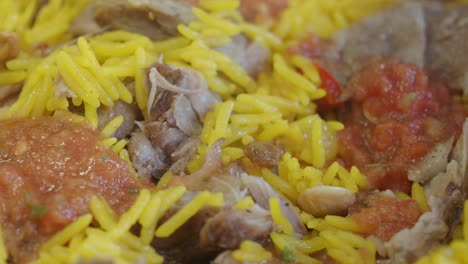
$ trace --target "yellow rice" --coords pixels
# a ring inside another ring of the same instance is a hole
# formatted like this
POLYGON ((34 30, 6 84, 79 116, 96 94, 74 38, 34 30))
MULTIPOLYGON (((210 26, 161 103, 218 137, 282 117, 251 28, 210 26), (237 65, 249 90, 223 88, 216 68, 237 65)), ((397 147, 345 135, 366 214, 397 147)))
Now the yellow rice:
POLYGON ((242 242, 239 249, 234 251, 232 255, 233 255, 234 259, 235 259, 241 262, 248 262, 259 263, 270 260, 272 257, 272 253, 264 249, 261 245, 257 243, 252 241, 247 240, 242 242))

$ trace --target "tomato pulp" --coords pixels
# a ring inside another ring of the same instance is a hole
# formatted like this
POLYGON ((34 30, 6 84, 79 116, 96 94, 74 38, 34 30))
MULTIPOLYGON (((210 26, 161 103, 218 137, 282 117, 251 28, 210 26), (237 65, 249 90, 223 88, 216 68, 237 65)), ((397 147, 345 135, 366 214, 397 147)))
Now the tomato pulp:
POLYGON ((121 213, 129 207, 134 198, 132 194, 137 192, 141 184, 130 175, 127 163, 110 150, 100 143, 101 137, 84 122, 73 121, 71 117, 42 117, 34 119, 23 119, 0 121, 0 203, 1 221, 4 231, 4 238, 8 250, 16 263, 23 263, 31 260, 41 243, 81 215, 87 213, 90 198, 95 195, 99 195, 106 199, 114 210, 121 213))
POLYGON ((437 83, 431 82, 426 74, 415 66, 400 64, 392 60, 384 62, 377 59, 359 73, 353 77, 347 87, 353 94, 351 111, 344 114, 345 129, 338 133, 340 144, 340 156, 348 166, 355 165, 359 167, 367 177, 370 188, 383 190, 388 189, 410 193, 411 184, 407 177, 409 169, 415 166, 435 145, 452 137, 456 139, 459 135, 464 117, 462 107, 453 100, 446 86, 437 83))

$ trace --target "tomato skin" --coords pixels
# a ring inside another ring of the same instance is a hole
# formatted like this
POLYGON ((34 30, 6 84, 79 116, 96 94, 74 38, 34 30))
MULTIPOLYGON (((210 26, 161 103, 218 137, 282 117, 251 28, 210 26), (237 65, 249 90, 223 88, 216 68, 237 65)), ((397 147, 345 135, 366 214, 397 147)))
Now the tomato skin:
POLYGON ((322 67, 316 64, 317 69, 321 80, 321 86, 326 92, 326 96, 323 98, 317 101, 317 103, 319 110, 324 111, 334 110, 343 106, 343 102, 341 97, 343 90, 342 88, 333 75, 326 70, 322 67))

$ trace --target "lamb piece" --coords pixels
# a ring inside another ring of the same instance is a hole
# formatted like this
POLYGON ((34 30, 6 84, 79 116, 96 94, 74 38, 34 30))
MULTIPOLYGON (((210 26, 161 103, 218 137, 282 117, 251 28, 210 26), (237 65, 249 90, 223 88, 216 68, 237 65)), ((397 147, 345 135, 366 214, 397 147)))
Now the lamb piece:
POLYGON ((182 95, 188 98, 198 118, 201 120, 205 115, 220 99, 218 95, 212 93, 208 88, 205 78, 200 72, 193 70, 187 70, 158 62, 149 68, 147 72, 149 77, 147 84, 154 96, 150 96, 148 103, 149 106, 150 120, 170 119, 166 113, 172 108, 177 95, 182 95))
POLYGON ((121 115, 124 117, 124 121, 117 131, 112 134, 112 137, 116 137, 118 139, 124 138, 132 133, 135 129, 135 122, 139 116, 139 111, 138 107, 134 104, 129 104, 122 101, 116 101, 113 107, 102 107, 98 109, 98 130, 100 130, 106 126, 110 121, 116 117, 121 115))
POLYGON ((267 239, 274 226, 268 211, 257 205, 248 210, 238 210, 232 207, 226 207, 214 216, 207 220, 200 232, 200 241, 202 246, 215 247, 223 249, 234 249, 239 247, 243 240, 250 240, 262 243, 267 239))
POLYGON ((158 146, 159 148, 163 149, 168 153, 173 153, 181 143, 188 139, 187 135, 185 135, 181 130, 172 127, 166 122, 153 121, 145 123, 145 129, 146 133, 154 146, 158 146))
MULTIPOLYGON (((203 208, 180 227, 170 236, 166 238, 157 238, 153 239, 152 244, 156 251, 164 257, 165 263, 178 263, 182 264, 203 263, 207 263, 217 255, 220 251, 220 249, 213 247, 202 246, 200 242, 200 231, 205 224, 207 220, 214 216, 219 212, 219 208, 210 207, 208 206, 203 208)), ((163 223, 184 206, 198 194, 199 192, 187 191, 181 199, 171 208, 169 212, 165 214, 161 220, 161 224, 163 223)))
POLYGON ((254 77, 257 75, 265 68, 267 60, 270 54, 269 50, 261 47, 259 43, 254 41, 250 41, 243 35, 238 35, 233 37, 231 42, 216 49, 226 55, 245 69, 247 73, 254 77))
POLYGON ((269 211, 256 204, 250 209, 242 211, 233 208, 235 204, 247 194, 239 176, 232 167, 223 166, 221 162, 221 147, 222 141, 217 141, 207 152, 204 163, 200 169, 191 175, 182 175, 174 177, 169 186, 184 185, 188 191, 177 203, 169 213, 163 217, 163 221, 185 205, 198 193, 206 190, 223 193, 225 206, 220 209, 205 207, 172 235, 167 238, 154 240, 154 245, 158 252, 165 256, 166 261, 175 261, 179 263, 207 263, 223 250, 237 248, 243 240, 247 239, 262 242, 267 241, 270 233, 273 229, 273 223, 269 211))
POLYGON ((183 142, 185 143, 184 144, 180 144, 178 148, 173 152, 170 154, 171 160, 176 161, 171 165, 170 170, 171 172, 177 175, 184 173, 185 170, 191 159, 196 153, 196 149, 199 143, 199 141, 198 137, 192 137, 183 142))
POLYGON ((128 149, 131 160, 133 165, 139 174, 143 176, 148 176, 150 175, 156 178, 161 177, 164 172, 169 168, 168 161, 168 157, 163 153, 161 149, 154 149, 151 143, 144 133, 140 132, 137 132, 132 134, 128 144, 128 149))
POLYGON ((142 125, 146 135, 150 140, 154 148, 160 150, 168 158, 170 170, 175 174, 179 174, 185 171, 186 166, 193 156, 194 156, 202 126, 201 120, 208 111, 218 102, 219 98, 208 90, 207 84, 203 76, 198 72, 191 70, 186 70, 168 65, 159 62, 148 68, 148 77, 147 84, 150 90, 148 102, 148 121, 142 125))
POLYGON ((163 0, 154 0, 150 1, 142 0, 118 0, 114 1, 96 0, 89 5, 72 23, 71 32, 76 35, 95 33, 100 31, 104 28, 120 29, 145 35, 154 40, 162 40, 178 34, 177 27, 180 24, 187 24, 196 18, 191 11, 191 6, 183 1, 163 0))
POLYGON ((452 154, 454 159, 449 162, 445 171, 441 172, 424 185, 425 194, 431 211, 424 213, 412 229, 405 229, 396 234, 392 239, 384 244, 383 253, 390 257, 389 263, 394 263, 411 262, 422 256, 441 243, 449 241, 452 233, 456 225, 459 224, 463 210, 463 204, 466 194, 467 171, 466 170, 466 159, 468 151, 468 118, 464 124, 463 134, 457 143, 452 154))
POLYGON ((451 8, 438 13, 433 13, 427 16, 428 24, 427 68, 435 77, 448 84, 450 88, 463 91, 465 95, 468 94, 468 62, 465 57, 468 52, 468 45, 465 44, 468 40, 468 6, 462 5, 455 8, 451 8))
POLYGON ((371 57, 376 56, 391 57, 403 63, 413 64, 423 68, 424 64, 424 58, 426 47, 426 39, 425 35, 426 25, 424 15, 424 9, 421 3, 404 1, 400 1, 402 2, 389 9, 368 17, 346 29, 336 34, 327 47, 325 51, 320 54, 318 59, 323 63, 325 68, 332 73, 341 85, 345 85, 354 72, 358 72, 371 57))

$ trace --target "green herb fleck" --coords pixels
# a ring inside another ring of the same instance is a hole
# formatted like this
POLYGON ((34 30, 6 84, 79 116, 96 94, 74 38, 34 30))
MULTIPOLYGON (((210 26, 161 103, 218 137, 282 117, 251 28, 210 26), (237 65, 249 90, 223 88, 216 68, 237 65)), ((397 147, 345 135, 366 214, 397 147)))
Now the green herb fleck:
POLYGON ((296 257, 294 251, 287 247, 285 247, 281 254, 281 259, 286 262, 292 262, 296 261, 296 257))
POLYGON ((138 194, 139 190, 137 187, 131 187, 129 188, 128 189, 128 193, 134 196, 138 194))
POLYGON ((102 162, 105 163, 109 158, 109 156, 107 155, 103 155, 102 158, 102 162))
POLYGON ((24 197, 27 204, 29 204, 31 201, 31 195, 30 191, 25 191, 24 193, 24 197))
POLYGON ((40 219, 47 213, 48 209, 48 208, 42 205, 30 205, 31 212, 34 218, 39 219, 40 219))
POLYGON ((48 208, 42 205, 33 204, 32 202, 31 195, 30 191, 25 191, 24 194, 25 202, 28 207, 31 211, 31 213, 35 219, 40 219, 47 213, 48 209, 48 208))

